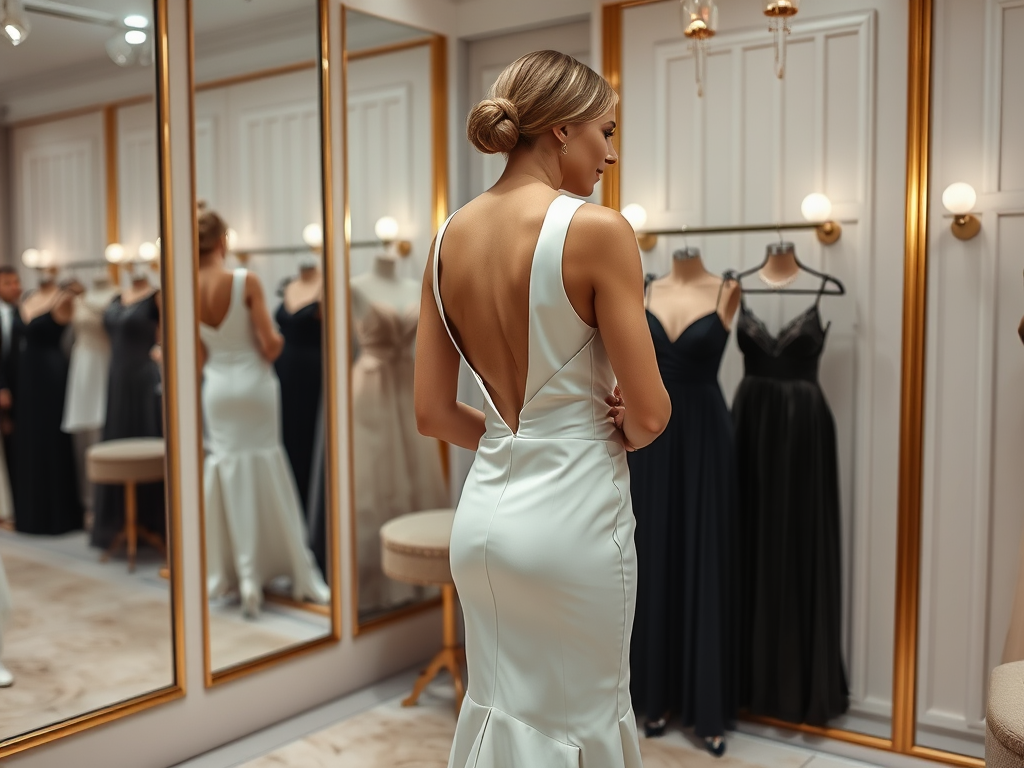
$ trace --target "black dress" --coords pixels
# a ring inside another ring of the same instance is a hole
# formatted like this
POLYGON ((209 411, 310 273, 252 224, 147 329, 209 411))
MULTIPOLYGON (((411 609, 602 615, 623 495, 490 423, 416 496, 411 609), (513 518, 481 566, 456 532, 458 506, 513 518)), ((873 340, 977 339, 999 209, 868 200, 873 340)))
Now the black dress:
MULTIPOLYGON (((114 439, 163 436, 159 365, 149 356, 155 343, 159 317, 159 308, 155 294, 126 306, 119 297, 114 299, 104 315, 104 325, 111 341, 111 353, 106 420, 102 436, 103 441, 114 439)), ((92 546, 107 548, 124 524, 124 490, 120 486, 96 485, 94 500, 94 520, 91 536, 92 546)), ((137 487, 138 523, 158 536, 165 536, 164 483, 142 483, 137 487)))
POLYGON ((310 490, 317 422, 322 386, 322 329, 320 302, 313 302, 290 314, 282 302, 276 313, 276 321, 284 338, 283 352, 274 363, 280 383, 281 395, 282 442, 288 457, 306 518, 310 522, 310 490))
POLYGON ((733 403, 740 485, 741 580, 738 622, 741 639, 741 702, 754 714, 822 726, 848 709, 848 689, 841 652, 841 609, 840 514, 835 421, 818 380, 818 366, 827 335, 816 302, 772 336, 762 322, 743 303, 737 325, 737 337, 746 369, 733 403))
POLYGON ((15 493, 15 526, 18 531, 37 534, 60 534, 83 528, 83 510, 79 495, 71 436, 61 431, 69 364, 60 343, 67 326, 59 324, 48 311, 25 324, 19 315, 14 319, 22 339, 18 375, 19 380, 14 435, 15 455, 14 464, 18 477, 15 493))
POLYGON ((699 737, 717 737, 733 726, 736 714, 734 609, 737 484, 732 425, 717 375, 729 335, 716 310, 694 321, 674 340, 670 340, 657 317, 647 313, 661 375, 672 402, 672 417, 664 433, 644 449, 628 454, 637 554, 637 603, 630 648, 631 692, 634 707, 652 722, 670 711, 680 716, 683 727, 693 725, 699 737))

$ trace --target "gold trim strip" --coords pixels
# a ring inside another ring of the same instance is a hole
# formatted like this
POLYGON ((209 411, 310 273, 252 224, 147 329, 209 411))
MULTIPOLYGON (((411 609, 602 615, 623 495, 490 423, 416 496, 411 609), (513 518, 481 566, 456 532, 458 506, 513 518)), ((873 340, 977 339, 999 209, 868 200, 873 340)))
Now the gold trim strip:
MULTIPOLYGON (((602 62, 604 77, 619 96, 619 101, 616 111, 616 138, 615 145, 621 159, 623 113, 622 76, 621 78, 622 61, 623 9, 631 2, 621 2, 602 6, 602 62)), ((621 205, 620 172, 619 163, 606 168, 602 178, 602 205, 619 211, 621 205)), ((661 0, 650 0, 656 2, 661 0)))
POLYGON ((373 57, 397 52, 423 46, 432 46, 437 36, 428 36, 420 38, 360 50, 351 52, 346 51, 345 56, 350 61, 373 57))
MULTIPOLYGON (((119 150, 117 106, 109 105, 103 109, 104 133, 105 185, 106 195, 106 244, 119 243, 118 154, 119 150)), ((119 281, 119 266, 115 264, 109 264, 108 271, 112 282, 116 285, 119 281)))

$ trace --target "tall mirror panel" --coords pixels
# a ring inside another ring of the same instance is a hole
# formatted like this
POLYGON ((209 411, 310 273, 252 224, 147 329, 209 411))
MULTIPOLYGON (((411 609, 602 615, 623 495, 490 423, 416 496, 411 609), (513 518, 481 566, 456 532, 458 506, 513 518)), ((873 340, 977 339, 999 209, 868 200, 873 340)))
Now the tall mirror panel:
POLYGON ((650 328, 673 405, 672 421, 660 441, 630 456, 640 599, 633 629, 632 673, 635 708, 654 730, 678 700, 693 701, 712 737, 743 712, 764 724, 836 729, 863 745, 887 746, 892 735, 894 632, 904 234, 909 3, 872 0, 820 0, 814 3, 717 1, 632 4, 623 9, 620 186, 605 197, 640 231, 650 328), (665 691, 664 669, 681 668, 665 691), (687 655, 680 649, 689 643, 706 650, 687 655))
POLYGON ((61 722, 95 713, 105 721, 127 702, 155 698, 175 685, 174 601, 167 555, 169 512, 165 496, 165 427, 161 341, 161 203, 158 147, 157 68, 154 64, 159 4, 140 0, 70 0, 60 3, 7 3, 0 39, 0 452, 0 754, 44 726, 59 735, 61 722))
POLYGON ((391 520, 414 512, 450 508, 444 446, 417 433, 413 404, 413 364, 422 274, 433 234, 445 214, 442 187, 444 138, 437 129, 436 111, 442 109, 444 82, 435 82, 438 37, 409 26, 346 8, 344 12, 347 207, 349 221, 348 276, 352 355, 350 363, 353 538, 357 626, 364 627, 436 601, 437 587, 409 584, 389 578, 382 569, 381 527, 391 520))
POLYGON ((336 530, 328 495, 330 427, 325 418, 325 372, 331 367, 331 352, 325 345, 324 323, 329 293, 324 291, 323 172, 320 54, 321 4, 318 0, 260 0, 244 3, 222 1, 191 3, 194 41, 194 129, 197 250, 197 318, 199 327, 204 459, 202 470, 209 682, 279 657, 297 648, 337 637, 332 600, 338 598, 329 563, 337 556, 330 533, 336 530))

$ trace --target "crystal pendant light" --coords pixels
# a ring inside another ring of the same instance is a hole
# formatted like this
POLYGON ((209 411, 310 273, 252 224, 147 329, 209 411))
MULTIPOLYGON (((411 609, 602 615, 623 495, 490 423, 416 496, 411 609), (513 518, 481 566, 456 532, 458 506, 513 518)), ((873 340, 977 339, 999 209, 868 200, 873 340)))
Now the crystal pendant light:
POLYGON ((706 75, 706 70, 708 50, 708 40, 716 34, 718 10, 715 0, 702 1, 698 0, 680 0, 680 19, 684 35, 692 41, 695 60, 695 73, 698 97, 702 97, 706 75))
POLYGON ((777 78, 782 79, 784 75, 786 60, 786 38, 790 32, 789 19, 798 13, 800 0, 767 0, 763 14, 769 18, 769 30, 774 34, 775 64, 775 71, 777 78))

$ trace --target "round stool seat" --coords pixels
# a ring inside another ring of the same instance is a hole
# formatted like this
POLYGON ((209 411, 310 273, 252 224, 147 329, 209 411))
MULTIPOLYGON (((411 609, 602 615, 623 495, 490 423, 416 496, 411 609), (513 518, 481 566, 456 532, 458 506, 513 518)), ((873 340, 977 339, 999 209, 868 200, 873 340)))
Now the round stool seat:
POLYGON ((87 477, 92 483, 105 484, 142 483, 159 481, 164 479, 165 442, 162 438, 147 437, 110 440, 98 443, 88 448, 85 455, 87 477))
POLYGON ((454 512, 451 508, 423 511, 404 515, 387 522, 380 530, 382 545, 382 565, 385 575, 395 580, 418 585, 444 585, 453 583, 449 562, 449 548, 454 512))

